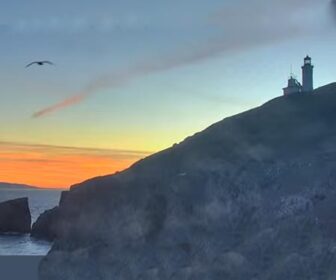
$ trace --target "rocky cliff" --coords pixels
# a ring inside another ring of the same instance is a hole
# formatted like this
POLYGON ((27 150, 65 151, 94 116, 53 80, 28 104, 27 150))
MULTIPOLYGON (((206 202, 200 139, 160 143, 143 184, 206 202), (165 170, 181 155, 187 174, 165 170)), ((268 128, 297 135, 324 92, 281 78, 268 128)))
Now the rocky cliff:
POLYGON ((79 279, 198 279, 202 280, 233 279, 336 279, 336 121, 336 83, 315 90, 313 94, 279 97, 257 108, 223 120, 170 148, 140 161, 121 173, 92 179, 72 187, 59 205, 57 238, 51 250, 40 264, 40 280, 79 279))

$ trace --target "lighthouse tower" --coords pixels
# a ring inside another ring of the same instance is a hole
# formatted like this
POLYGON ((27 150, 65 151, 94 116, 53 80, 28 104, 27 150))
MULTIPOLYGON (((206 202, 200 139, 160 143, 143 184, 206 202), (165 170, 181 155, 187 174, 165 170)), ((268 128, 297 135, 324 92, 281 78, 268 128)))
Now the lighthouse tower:
POLYGON ((302 92, 307 93, 312 92, 313 90, 313 70, 314 66, 311 63, 311 58, 307 55, 304 59, 304 64, 302 67, 302 92))

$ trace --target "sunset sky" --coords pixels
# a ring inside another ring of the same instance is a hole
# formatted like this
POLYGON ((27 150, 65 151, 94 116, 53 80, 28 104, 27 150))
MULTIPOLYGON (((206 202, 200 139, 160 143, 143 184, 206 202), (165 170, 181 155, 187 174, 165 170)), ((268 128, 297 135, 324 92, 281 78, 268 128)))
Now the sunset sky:
POLYGON ((336 15, 329 0, 314 1, 310 0, 173 0, 166 1, 148 0, 96 0, 61 0, 57 1, 39 0, 13 0, 2 3, 0 13, 0 99, 0 181, 29 184, 44 187, 66 187, 95 176, 110 174, 127 167, 137 160, 181 141, 186 137, 226 117, 259 105, 281 94, 292 66, 293 71, 301 81, 300 67, 306 54, 312 56, 315 67, 315 87, 336 81, 336 15), (24 67, 33 60, 52 60, 56 65, 24 67))

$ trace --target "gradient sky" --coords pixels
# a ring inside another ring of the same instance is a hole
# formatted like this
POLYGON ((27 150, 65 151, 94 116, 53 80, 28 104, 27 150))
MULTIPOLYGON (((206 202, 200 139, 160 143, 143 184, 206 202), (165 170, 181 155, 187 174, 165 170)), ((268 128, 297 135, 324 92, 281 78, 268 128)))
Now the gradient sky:
POLYGON ((315 66, 315 86, 319 86, 336 80, 336 17, 330 0, 293 0, 171 0, 167 1, 147 0, 127 0, 123 1, 107 0, 62 0, 56 1, 42 0, 13 0, 2 3, 0 13, 0 98, 0 181, 23 183, 46 187, 65 187, 91 177, 111 173, 125 168, 135 161, 151 153, 166 148, 192 134, 223 118, 259 105, 281 94, 292 65, 293 71, 301 79, 300 67, 306 54, 311 55, 315 66), (52 60, 57 65, 41 67, 35 66, 26 69, 25 65, 32 60, 52 60))

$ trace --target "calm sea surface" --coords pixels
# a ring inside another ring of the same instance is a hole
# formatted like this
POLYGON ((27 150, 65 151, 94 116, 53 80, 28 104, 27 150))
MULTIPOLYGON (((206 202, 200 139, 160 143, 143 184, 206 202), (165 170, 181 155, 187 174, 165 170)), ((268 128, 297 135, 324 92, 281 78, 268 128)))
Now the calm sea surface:
MULTIPOLYGON (((29 201, 29 205, 32 217, 32 222, 34 222, 40 214, 46 210, 54 207, 58 204, 61 192, 61 190, 41 190, 29 189, 25 190, 17 189, 0 189, 0 202, 12 199, 23 197, 28 197, 29 201)), ((49 250, 51 246, 51 243, 34 239, 28 235, 18 235, 14 234, 2 235, 0 233, 0 255, 45 255, 49 250)))

